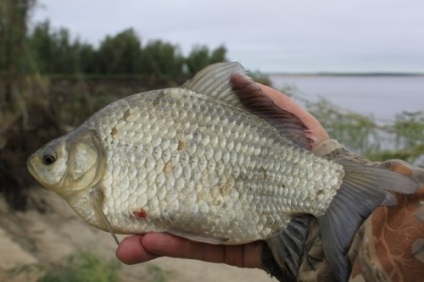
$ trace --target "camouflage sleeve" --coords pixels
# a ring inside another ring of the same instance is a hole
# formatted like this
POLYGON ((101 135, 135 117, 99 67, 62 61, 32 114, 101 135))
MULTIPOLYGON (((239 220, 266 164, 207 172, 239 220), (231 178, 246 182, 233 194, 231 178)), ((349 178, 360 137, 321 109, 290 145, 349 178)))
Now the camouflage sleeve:
POLYGON ((358 279, 362 276, 366 281, 421 281, 424 276, 424 169, 412 166, 405 162, 400 160, 389 160, 387 161, 374 163, 373 165, 392 170, 402 174, 410 176, 420 184, 420 188, 417 193, 409 195, 397 195, 398 204, 393 206, 386 206, 378 208, 374 211, 372 215, 363 225, 358 233, 357 238, 352 247, 357 255, 352 274, 352 278, 358 279))

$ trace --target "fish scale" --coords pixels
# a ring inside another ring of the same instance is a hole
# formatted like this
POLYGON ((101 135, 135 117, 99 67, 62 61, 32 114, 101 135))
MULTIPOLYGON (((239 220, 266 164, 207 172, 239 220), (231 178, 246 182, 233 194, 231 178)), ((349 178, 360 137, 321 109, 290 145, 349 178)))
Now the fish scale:
POLYGON ((316 217, 319 223, 325 255, 338 280, 346 280, 351 269, 345 255, 356 231, 373 209, 383 203, 395 203, 395 198, 388 192, 412 193, 418 189, 417 183, 410 178, 382 169, 375 168, 345 160, 325 158, 311 152, 309 133, 301 120, 289 112, 276 106, 246 74, 238 63, 223 63, 207 67, 181 87, 149 91, 121 99, 98 111, 75 130, 47 144, 28 158, 28 167, 31 173, 42 185, 63 197, 82 218, 95 227, 111 232, 116 240, 115 233, 134 234, 153 232, 166 232, 195 241, 213 244, 242 244, 263 239, 269 247, 278 266, 282 269, 287 269, 296 277, 308 228, 305 218, 316 217))

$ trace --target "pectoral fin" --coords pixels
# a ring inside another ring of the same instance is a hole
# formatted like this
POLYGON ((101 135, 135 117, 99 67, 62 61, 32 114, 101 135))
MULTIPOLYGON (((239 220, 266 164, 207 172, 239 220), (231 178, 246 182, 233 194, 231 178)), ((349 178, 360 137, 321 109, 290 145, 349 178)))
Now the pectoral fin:
POLYGON ((95 213, 96 219, 100 222, 105 226, 106 226, 109 231, 117 244, 119 245, 119 240, 118 240, 114 231, 109 221, 104 213, 102 208, 102 204, 104 200, 104 195, 101 189, 95 188, 90 192, 89 196, 89 200, 92 207, 95 213))

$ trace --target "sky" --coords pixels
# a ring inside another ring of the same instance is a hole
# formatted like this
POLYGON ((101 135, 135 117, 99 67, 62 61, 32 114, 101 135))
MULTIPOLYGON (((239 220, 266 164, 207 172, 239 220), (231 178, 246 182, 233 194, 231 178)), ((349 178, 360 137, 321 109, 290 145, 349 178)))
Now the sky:
POLYGON ((197 45, 207 45, 210 49, 223 45, 228 49, 228 58, 232 61, 238 61, 251 70, 259 70, 263 72, 291 72, 295 73, 328 72, 417 72, 424 73, 424 1, 420 0, 247 0, 119 0, 38 0, 38 5, 32 18, 33 23, 48 19, 53 27, 66 27, 75 38, 97 45, 108 35, 114 35, 128 28, 133 28, 141 38, 142 44, 157 39, 179 45, 184 55, 197 45))

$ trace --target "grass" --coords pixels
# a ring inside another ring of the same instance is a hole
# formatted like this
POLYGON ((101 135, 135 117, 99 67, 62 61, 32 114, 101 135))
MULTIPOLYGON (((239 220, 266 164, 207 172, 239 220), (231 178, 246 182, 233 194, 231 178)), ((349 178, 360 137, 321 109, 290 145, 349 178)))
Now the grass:
POLYGON ((155 265, 148 265, 147 269, 151 279, 150 281, 153 282, 166 282, 168 281, 168 277, 167 273, 165 273, 163 269, 155 265))
POLYGON ((121 281, 119 277, 120 264, 117 260, 112 260, 108 262, 104 262, 95 255, 88 252, 78 252, 66 258, 63 264, 54 268, 38 280, 38 282, 78 282, 82 281, 99 282, 116 282, 121 281))

